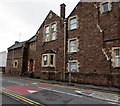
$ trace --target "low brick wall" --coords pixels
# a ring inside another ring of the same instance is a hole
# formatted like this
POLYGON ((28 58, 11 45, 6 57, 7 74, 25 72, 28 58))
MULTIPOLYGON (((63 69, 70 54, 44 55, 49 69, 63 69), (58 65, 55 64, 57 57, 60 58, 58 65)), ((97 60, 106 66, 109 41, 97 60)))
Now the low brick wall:
MULTIPOLYGON (((71 73, 71 82, 82 84, 87 84, 96 85, 107 86, 111 86, 120 88, 120 73, 114 73, 110 74, 106 73, 71 73)), ((69 73, 67 72, 63 74, 61 71, 56 72, 54 71, 48 72, 50 71, 36 72, 35 70, 34 75, 35 76, 33 77, 38 78, 46 80, 51 80, 64 81, 64 74, 65 76, 65 81, 68 82, 69 80, 69 73)))
POLYGON ((111 84, 116 87, 119 87, 120 89, 120 73, 116 73, 111 75, 112 83, 111 84))
MULTIPOLYGON (((120 73, 113 74, 99 73, 71 73, 71 81, 77 83, 89 84, 98 85, 108 86, 119 87, 120 89, 120 73)), ((69 73, 67 73, 65 74, 66 78, 66 82, 67 81, 69 80, 69 73)))

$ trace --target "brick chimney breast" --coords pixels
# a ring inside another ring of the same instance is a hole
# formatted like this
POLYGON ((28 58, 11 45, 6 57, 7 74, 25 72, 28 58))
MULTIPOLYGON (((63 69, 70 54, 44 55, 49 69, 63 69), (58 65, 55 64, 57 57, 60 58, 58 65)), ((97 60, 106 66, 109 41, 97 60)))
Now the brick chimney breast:
POLYGON ((61 16, 64 20, 65 18, 65 9, 66 5, 64 3, 60 5, 60 18, 61 16))

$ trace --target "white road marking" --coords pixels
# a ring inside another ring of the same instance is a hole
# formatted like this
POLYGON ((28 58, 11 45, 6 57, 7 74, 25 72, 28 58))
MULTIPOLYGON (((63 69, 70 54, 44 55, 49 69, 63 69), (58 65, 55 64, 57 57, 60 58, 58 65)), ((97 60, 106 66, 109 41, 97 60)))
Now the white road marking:
POLYGON ((36 83, 30 83, 33 84, 38 84, 36 83))
POLYGON ((90 93, 88 94, 83 92, 85 91, 80 91, 74 90, 75 92, 83 95, 91 96, 95 93, 90 93))
POLYGON ((30 93, 34 93, 38 91, 30 90, 26 90, 30 93))
POLYGON ((107 102, 110 104, 116 104, 118 103, 111 102, 107 102))
POLYGON ((78 97, 83 97, 75 94, 69 93, 68 93, 60 91, 47 88, 39 87, 38 88, 46 90, 55 92, 65 94, 78 97))
POLYGON ((115 100, 106 98, 94 96, 91 96, 98 99, 100 99, 105 100, 118 103, 118 100, 115 100))
POLYGON ((80 94, 86 95, 94 98, 103 100, 110 101, 110 103, 118 103, 118 100, 106 98, 104 97, 98 97, 98 95, 95 95, 95 93, 88 94, 81 91, 78 91, 76 90, 74 91, 80 94))

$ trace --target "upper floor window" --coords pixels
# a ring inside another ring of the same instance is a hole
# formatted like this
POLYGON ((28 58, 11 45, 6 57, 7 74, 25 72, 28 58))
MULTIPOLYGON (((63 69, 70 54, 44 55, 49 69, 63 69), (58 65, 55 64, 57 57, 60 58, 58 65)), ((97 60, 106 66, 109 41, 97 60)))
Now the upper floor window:
POLYGON ((68 52, 77 52, 78 46, 78 41, 75 37, 74 39, 69 39, 68 44, 68 52))
POLYGON ((104 3, 103 5, 102 3, 103 9, 104 13, 105 12, 109 11, 108 3, 104 3))
POLYGON ((69 26, 69 30, 72 30, 77 28, 77 17, 75 15, 74 17, 70 17, 69 20, 68 24, 69 22, 68 28, 69 26))
POLYGON ((51 40, 55 40, 56 38, 56 24, 52 24, 52 34, 51 38, 52 36, 51 40))
POLYGON ((100 7, 101 13, 105 13, 106 12, 111 11, 111 3, 109 2, 105 2, 101 3, 101 6, 100 7))
POLYGON ((113 61, 113 66, 116 67, 120 67, 120 47, 116 47, 114 48, 113 49, 113 58, 112 61, 113 59, 112 63, 113 61))
POLYGON ((45 41, 49 41, 50 35, 49 30, 49 26, 48 26, 46 27, 45 28, 45 41))
POLYGON ((56 23, 52 24, 51 24, 45 27, 45 32, 44 41, 46 42, 51 41, 56 39, 56 23))
POLYGON ((43 54, 42 59, 42 66, 45 67, 55 67, 55 54, 54 54, 48 53, 50 54, 43 54))

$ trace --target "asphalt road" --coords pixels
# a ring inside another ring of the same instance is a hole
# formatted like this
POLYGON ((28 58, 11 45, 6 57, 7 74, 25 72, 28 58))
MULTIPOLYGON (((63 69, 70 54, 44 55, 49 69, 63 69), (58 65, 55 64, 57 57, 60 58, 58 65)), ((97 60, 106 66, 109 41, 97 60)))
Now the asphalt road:
MULTIPOLYGON (((40 82, 36 80, 32 80, 24 78, 12 77, 4 76, 2 77, 1 75, 2 79, 2 93, 5 94, 9 95, 11 97, 15 98, 19 101, 23 101, 18 103, 33 104, 40 105, 57 104, 102 104, 102 106, 106 106, 106 104, 119 105, 119 103, 115 103, 110 101, 108 101, 104 99, 99 99, 86 95, 92 95, 92 92, 84 92, 85 95, 81 94, 78 94, 75 89, 69 87, 57 85, 44 83, 40 82)), ((3 95, 3 103, 5 103, 7 102, 8 104, 14 102, 12 103, 16 103, 18 102, 17 101, 3 95), (9 100, 9 102, 6 101, 9 100)))
POLYGON ((1 106, 4 106, 6 104, 15 104, 13 105, 17 104, 15 105, 19 104, 23 104, 22 103, 10 97, 3 94, 0 94, 1 97, 2 95, 2 103, 3 105, 1 106))

